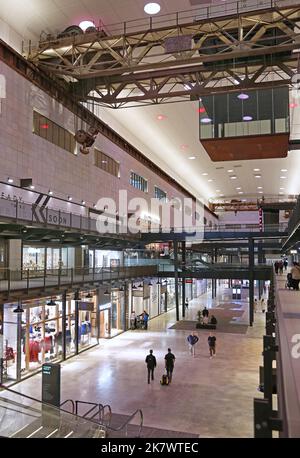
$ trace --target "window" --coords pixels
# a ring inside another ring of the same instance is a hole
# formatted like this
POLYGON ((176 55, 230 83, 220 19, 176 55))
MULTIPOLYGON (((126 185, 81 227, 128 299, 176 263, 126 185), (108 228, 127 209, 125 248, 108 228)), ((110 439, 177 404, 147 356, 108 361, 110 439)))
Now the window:
POLYGON ((95 166, 116 177, 120 178, 120 164, 112 158, 109 156, 103 153, 102 151, 95 149, 95 166))
POLYGON ((134 187, 144 192, 147 192, 148 190, 148 181, 144 178, 133 172, 131 172, 130 177, 130 184, 134 187))
POLYGON ((61 148, 74 154, 75 154, 76 145, 76 141, 73 134, 44 116, 37 112, 33 110, 33 133, 39 136, 61 148))
POLYGON ((155 198, 157 198, 159 200, 166 202, 167 200, 167 196, 166 192, 165 192, 159 188, 155 186, 155 198))

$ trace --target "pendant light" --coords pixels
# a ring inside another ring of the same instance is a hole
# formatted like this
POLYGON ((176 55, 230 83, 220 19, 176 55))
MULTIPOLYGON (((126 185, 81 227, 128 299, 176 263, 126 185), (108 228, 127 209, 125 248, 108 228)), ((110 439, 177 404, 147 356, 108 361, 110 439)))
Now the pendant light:
POLYGON ((89 299, 93 298, 93 295, 89 292, 86 296, 87 299, 89 299))
POLYGON ((21 306, 20 303, 18 303, 17 308, 13 310, 13 313, 23 313, 24 311, 21 306))
POLYGON ((152 286, 152 282, 150 281, 148 285, 148 286, 152 286))
POLYGON ((143 288, 143 283, 140 283, 141 284, 137 287, 142 288, 143 288))
POLYGON ((46 305, 51 306, 56 306, 57 304, 52 298, 51 296, 50 302, 49 300, 46 304, 46 305))
POLYGON ((107 288, 104 292, 104 295, 110 295, 111 294, 108 290, 107 288))
POLYGON ((133 284, 132 287, 132 289, 136 290, 137 288, 135 284, 133 284))

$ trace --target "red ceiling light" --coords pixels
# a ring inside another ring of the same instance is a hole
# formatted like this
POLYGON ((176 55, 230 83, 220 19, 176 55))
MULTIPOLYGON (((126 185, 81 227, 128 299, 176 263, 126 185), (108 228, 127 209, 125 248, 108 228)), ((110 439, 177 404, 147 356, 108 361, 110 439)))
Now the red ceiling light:
POLYGON ((162 120, 166 119, 166 116, 161 114, 160 113, 157 117, 157 120, 161 121, 162 120))
POLYGON ((49 125, 47 124, 42 124, 39 126, 43 129, 48 129, 49 127, 49 125))
POLYGON ((182 146, 181 144, 181 149, 184 150, 188 149, 190 147, 188 145, 184 144, 182 146))
POLYGON ((201 113, 205 113, 206 111, 204 107, 202 107, 198 109, 198 112, 201 113))
POLYGON ((289 104, 290 109, 291 108, 295 108, 299 106, 295 103, 293 102, 289 104))

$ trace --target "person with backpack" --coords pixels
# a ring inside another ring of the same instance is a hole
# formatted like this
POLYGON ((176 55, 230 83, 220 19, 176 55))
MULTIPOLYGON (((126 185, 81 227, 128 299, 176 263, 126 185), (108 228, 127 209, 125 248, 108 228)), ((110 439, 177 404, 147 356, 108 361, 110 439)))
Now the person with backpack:
POLYGON ((193 333, 188 336, 187 339, 187 340, 189 344, 189 349, 192 356, 195 357, 195 346, 199 340, 198 336, 193 332, 193 333))
POLYGON ((150 374, 151 376, 151 380, 154 380, 154 370, 157 364, 156 362, 156 358, 153 354, 153 350, 151 349, 145 360, 145 361, 147 365, 148 373, 148 384, 150 384, 150 374))
POLYGON ((149 314, 145 311, 144 310, 143 315, 144 329, 147 330, 148 328, 149 314))
POLYGON ((173 371, 174 368, 175 358, 174 354, 172 353, 170 348, 168 348, 168 352, 165 356, 165 365, 167 373, 168 380, 168 384, 171 384, 173 371))

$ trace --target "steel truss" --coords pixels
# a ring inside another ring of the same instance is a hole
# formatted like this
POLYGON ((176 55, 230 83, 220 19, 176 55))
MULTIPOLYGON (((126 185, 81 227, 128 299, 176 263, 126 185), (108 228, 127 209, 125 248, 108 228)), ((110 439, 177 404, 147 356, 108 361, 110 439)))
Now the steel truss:
POLYGON ((300 41, 300 5, 288 7, 280 7, 273 4, 273 8, 221 17, 196 20, 191 18, 189 23, 182 23, 178 20, 163 27, 155 29, 151 28, 142 32, 126 32, 112 36, 98 31, 72 37, 51 39, 40 42, 38 48, 30 50, 27 58, 43 69, 69 82, 70 90, 80 100, 114 108, 193 100, 198 100, 200 96, 214 93, 289 84, 298 68, 300 41))

